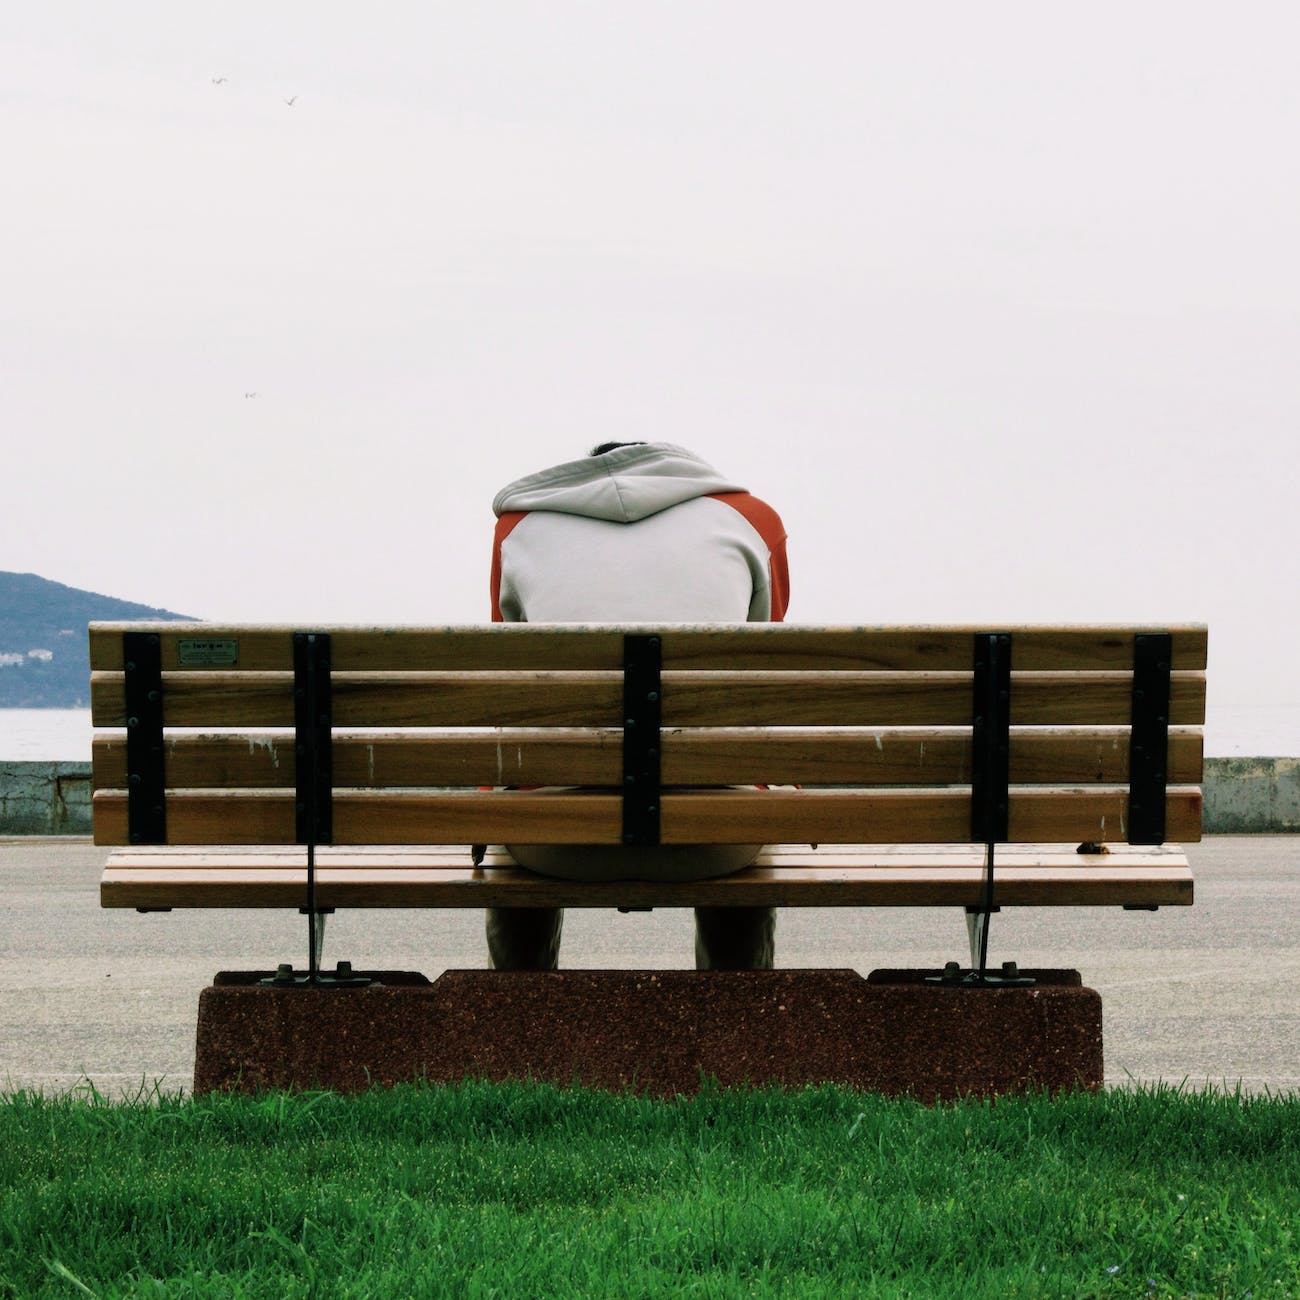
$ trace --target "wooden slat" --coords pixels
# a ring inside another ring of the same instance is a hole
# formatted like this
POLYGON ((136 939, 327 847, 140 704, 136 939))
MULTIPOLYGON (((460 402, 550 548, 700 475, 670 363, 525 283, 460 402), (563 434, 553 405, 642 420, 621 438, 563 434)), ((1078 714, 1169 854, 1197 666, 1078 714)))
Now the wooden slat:
MULTIPOLYGON (((969 841, 970 797, 965 791, 888 790, 718 791, 665 794, 661 802, 661 836, 664 843, 725 843, 806 841, 819 843, 969 841)), ((621 804, 618 795, 542 792, 407 793, 338 791, 332 804, 334 844, 514 843, 621 843, 621 804)), ((294 799, 289 791, 175 793, 167 799, 167 829, 172 844, 282 844, 294 842, 294 799)), ((1103 787, 1065 790, 1028 788, 1011 791, 1009 823, 1011 841, 1073 840, 1124 840, 1127 821, 1127 790, 1103 787)), ((1200 837, 1201 792, 1198 788, 1175 787, 1167 797, 1168 839, 1193 842, 1200 837)), ((127 800, 124 793, 99 791, 93 799, 95 843, 127 843, 127 800)))
MULTIPOLYGON (((643 906, 974 906, 982 901, 983 869, 978 854, 953 855, 922 846, 910 853, 870 854, 850 864, 819 862, 816 854, 769 849, 754 868, 716 880, 665 885, 638 881, 597 884, 549 879, 508 866, 471 867, 465 858, 424 854, 409 861, 369 866, 347 861, 334 850, 322 850, 317 875, 317 904, 328 907, 643 906)), ((301 863, 288 864, 284 854, 146 856, 134 851, 111 856, 101 883, 101 904, 106 907, 296 907, 305 895, 305 870, 301 863)), ((1192 903, 1193 887, 1185 856, 1171 852, 1157 856, 1122 849, 1092 861, 1059 853, 1007 850, 997 872, 997 903, 1004 905, 1184 905, 1192 903)))
MULTIPOLYGON (((916 731, 791 729, 760 734, 742 728, 731 730, 696 730, 665 733, 663 740, 663 779, 666 784, 689 785, 786 784, 924 785, 967 784, 970 780, 970 732, 965 729, 926 728, 916 731)), ((1015 730, 1010 737, 1010 779, 1013 784, 1126 784, 1130 775, 1127 728, 1104 730, 1015 730)), ((1199 784, 1203 769, 1203 742, 1199 731, 1170 732, 1168 779, 1173 784, 1199 784)))
MULTIPOLYGON (((662 748, 662 780, 671 785, 795 784, 928 785, 964 784, 970 781, 970 738, 965 729, 925 729, 919 732, 798 729, 763 733, 743 729, 666 731, 662 748)), ((334 736, 333 778, 340 787, 522 785, 617 785, 622 776, 621 733, 614 731, 530 731, 334 736)), ((295 783, 293 735, 283 732, 245 735, 171 735, 164 741, 167 782, 173 788, 291 788, 295 783)), ((1124 784, 1129 778, 1129 749, 1127 729, 1016 731, 1011 736, 1010 770, 1012 783, 1079 784, 1124 784)), ((97 790, 126 787, 126 733, 97 735, 93 744, 93 780, 97 790)), ((1173 784, 1197 784, 1202 779, 1202 738, 1196 731, 1170 733, 1168 779, 1173 784)))
MULTIPOLYGON (((971 688, 968 673, 753 673, 664 673, 662 718, 666 726, 814 725, 955 726, 970 722, 971 688)), ((620 726, 623 682, 617 673, 462 673, 386 675, 333 674, 333 717, 337 727, 470 726, 620 726)), ((163 687, 164 725, 183 727, 293 725, 292 677, 269 673, 215 674, 165 673, 163 687)), ((1011 725, 1090 725, 1127 723, 1131 715, 1131 674, 1028 674, 1012 678, 1011 725)), ((1201 725, 1204 720, 1205 680, 1200 674, 1175 674, 1171 683, 1170 724, 1201 725)), ((122 727, 126 724, 122 674, 92 674, 92 718, 96 726, 122 727)))
MULTIPOLYGON (((755 861, 757 865, 792 867, 868 866, 927 870, 933 867, 982 867, 987 852, 983 845, 964 843, 881 844, 865 843, 817 846, 785 843, 766 846, 755 861)), ((114 848, 107 854, 107 869, 182 871, 300 868, 305 859, 305 846, 245 846, 220 844, 205 846, 138 846, 114 848)), ((1116 867, 1153 868, 1188 865, 1182 846, 1167 844, 1147 846, 1108 845, 1102 854, 1081 854, 1076 845, 1044 842, 1000 846, 998 860, 1019 866, 1070 868, 1116 867)), ((470 850, 466 845, 396 845, 318 846, 316 859, 321 867, 356 869, 413 870, 460 869, 468 864, 470 850)), ((489 868, 515 865, 507 852, 498 846, 488 848, 482 865, 489 868)))
MULTIPOLYGON (((493 730, 480 733, 336 734, 332 746, 334 783, 340 787, 530 785, 572 784, 618 786, 622 775, 622 733, 614 730, 499 732, 493 730)), ((289 788, 295 784, 296 759, 291 732, 238 735, 169 735, 164 742, 167 782, 173 788, 289 788)), ((126 786, 126 733, 100 735, 93 743, 95 788, 102 789, 126 786)))
MULTIPOLYGON (((474 726, 614 726, 622 724, 622 678, 616 673, 442 673, 363 675, 334 673, 330 679, 335 727, 474 726)), ((164 673, 164 724, 170 727, 293 726, 293 681, 286 673, 164 673)), ((121 674, 92 674, 92 719, 96 726, 125 726, 125 706, 121 674)))
MULTIPOLYGON (((662 800, 661 837, 665 843, 708 843, 810 841, 815 843, 965 841, 970 840, 970 801, 968 793, 932 790, 908 791, 775 790, 763 792, 725 791, 667 795, 662 800)), ((1109 788, 1049 789, 1015 788, 1009 797, 1009 841, 1016 842, 1051 840, 1124 841, 1128 816, 1128 790, 1109 788)), ((1182 787, 1170 790, 1166 802, 1169 841, 1193 842, 1200 839, 1201 790, 1182 787)))
MULTIPOLYGON (((336 844, 470 843, 520 839, 541 843, 621 843, 621 803, 618 795, 598 795, 513 792, 435 793, 412 794, 384 791, 372 793, 336 792, 333 802, 333 839, 336 844)), ((239 792, 189 792, 168 796, 167 829, 171 844, 286 844, 295 842, 295 800, 289 791, 247 791, 239 792)), ((103 845, 128 843, 126 794, 102 791, 93 796, 94 841, 103 845)))
MULTIPOLYGON (((965 670, 970 666, 972 636, 979 631, 1011 631, 1017 670, 1128 669, 1133 661, 1133 635, 1143 630, 1172 632, 1174 670, 1201 671, 1206 667, 1207 630, 1199 624, 1160 627, 1074 626, 801 627, 794 625, 734 625, 730 626, 636 625, 506 625, 459 627, 364 627, 328 625, 304 629, 330 632, 333 667, 340 671, 462 670, 470 665, 488 671, 524 669, 615 670, 621 667, 623 631, 658 631, 665 637, 665 667, 720 668, 888 670, 965 670)), ((90 624, 91 668, 97 671, 122 671, 121 632, 128 629, 153 630, 161 636, 164 669, 178 669, 177 642, 196 639, 236 639, 241 671, 288 671, 291 667, 290 626, 156 622, 90 624)))

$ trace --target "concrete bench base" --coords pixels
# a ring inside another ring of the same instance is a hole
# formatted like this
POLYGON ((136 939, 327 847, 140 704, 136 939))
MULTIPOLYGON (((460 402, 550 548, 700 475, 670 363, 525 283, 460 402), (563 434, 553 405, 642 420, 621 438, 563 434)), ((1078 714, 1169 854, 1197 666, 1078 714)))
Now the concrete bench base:
POLYGON ((1040 982, 1030 989, 947 989, 924 984, 924 971, 875 971, 866 979, 849 970, 787 970, 763 972, 575 971, 548 973, 447 971, 432 983, 413 972, 373 972, 381 983, 360 990, 276 989, 257 985, 264 972, 224 972, 200 995, 194 1091, 327 1088, 347 1092, 407 1081, 530 1078, 666 1097, 697 1092, 705 1076, 727 1086, 774 1084, 791 1087, 828 1082, 931 1102, 962 1096, 1100 1087, 1103 1079, 1101 998, 1072 971, 1030 971, 1040 982))

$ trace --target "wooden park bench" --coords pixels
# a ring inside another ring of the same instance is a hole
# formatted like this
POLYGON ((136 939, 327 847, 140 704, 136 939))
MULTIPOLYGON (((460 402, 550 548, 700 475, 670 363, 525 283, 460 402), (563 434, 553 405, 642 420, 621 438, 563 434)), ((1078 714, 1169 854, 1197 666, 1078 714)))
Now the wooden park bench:
POLYGON ((986 982, 988 916, 1001 907, 1109 905, 1141 909, 1192 903, 1192 878, 1179 842, 1199 840, 1206 649, 1204 627, 896 627, 509 625, 439 628, 278 627, 167 623, 91 624, 95 843, 115 846, 102 876, 102 906, 143 909, 262 907, 306 909, 312 941, 303 982, 319 982, 320 917, 335 908, 430 907, 902 906, 959 908, 971 919, 972 973, 950 966, 948 980, 986 982), (755 865, 728 877, 687 883, 577 883, 529 874, 496 848, 481 856, 471 845, 767 843, 755 865))

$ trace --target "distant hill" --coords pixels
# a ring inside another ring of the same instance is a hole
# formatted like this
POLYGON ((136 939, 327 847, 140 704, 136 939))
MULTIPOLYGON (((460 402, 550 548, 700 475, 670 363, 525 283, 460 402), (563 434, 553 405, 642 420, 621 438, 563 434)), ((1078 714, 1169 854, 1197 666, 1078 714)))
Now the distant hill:
POLYGON ((17 708, 36 707, 85 708, 89 702, 89 671, 87 623, 93 620, 151 619, 184 619, 188 616, 71 587, 33 575, 0 571, 0 707, 17 708))

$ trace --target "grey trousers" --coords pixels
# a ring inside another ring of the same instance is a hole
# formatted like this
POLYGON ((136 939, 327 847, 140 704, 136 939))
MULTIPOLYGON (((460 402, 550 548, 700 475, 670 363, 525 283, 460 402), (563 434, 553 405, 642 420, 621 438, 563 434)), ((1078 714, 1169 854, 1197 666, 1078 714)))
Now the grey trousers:
MULTIPOLYGON (((640 849, 618 847, 512 845, 507 847, 518 864, 544 875, 583 880, 650 879, 684 880, 710 878, 730 874, 750 864, 763 846, 668 846, 640 849)), ((766 907, 701 907, 695 909, 695 963, 698 970, 772 969, 774 962, 775 909, 766 907)), ((557 969, 563 922, 562 908, 489 908, 485 919, 490 967, 501 970, 550 970, 557 969)))
MULTIPOLYGON (((695 961, 697 970, 757 970, 774 968, 775 909, 763 907, 743 908, 695 908, 695 961)), ((558 908, 488 908, 486 926, 490 968, 500 970, 557 970, 564 911, 558 908)))

